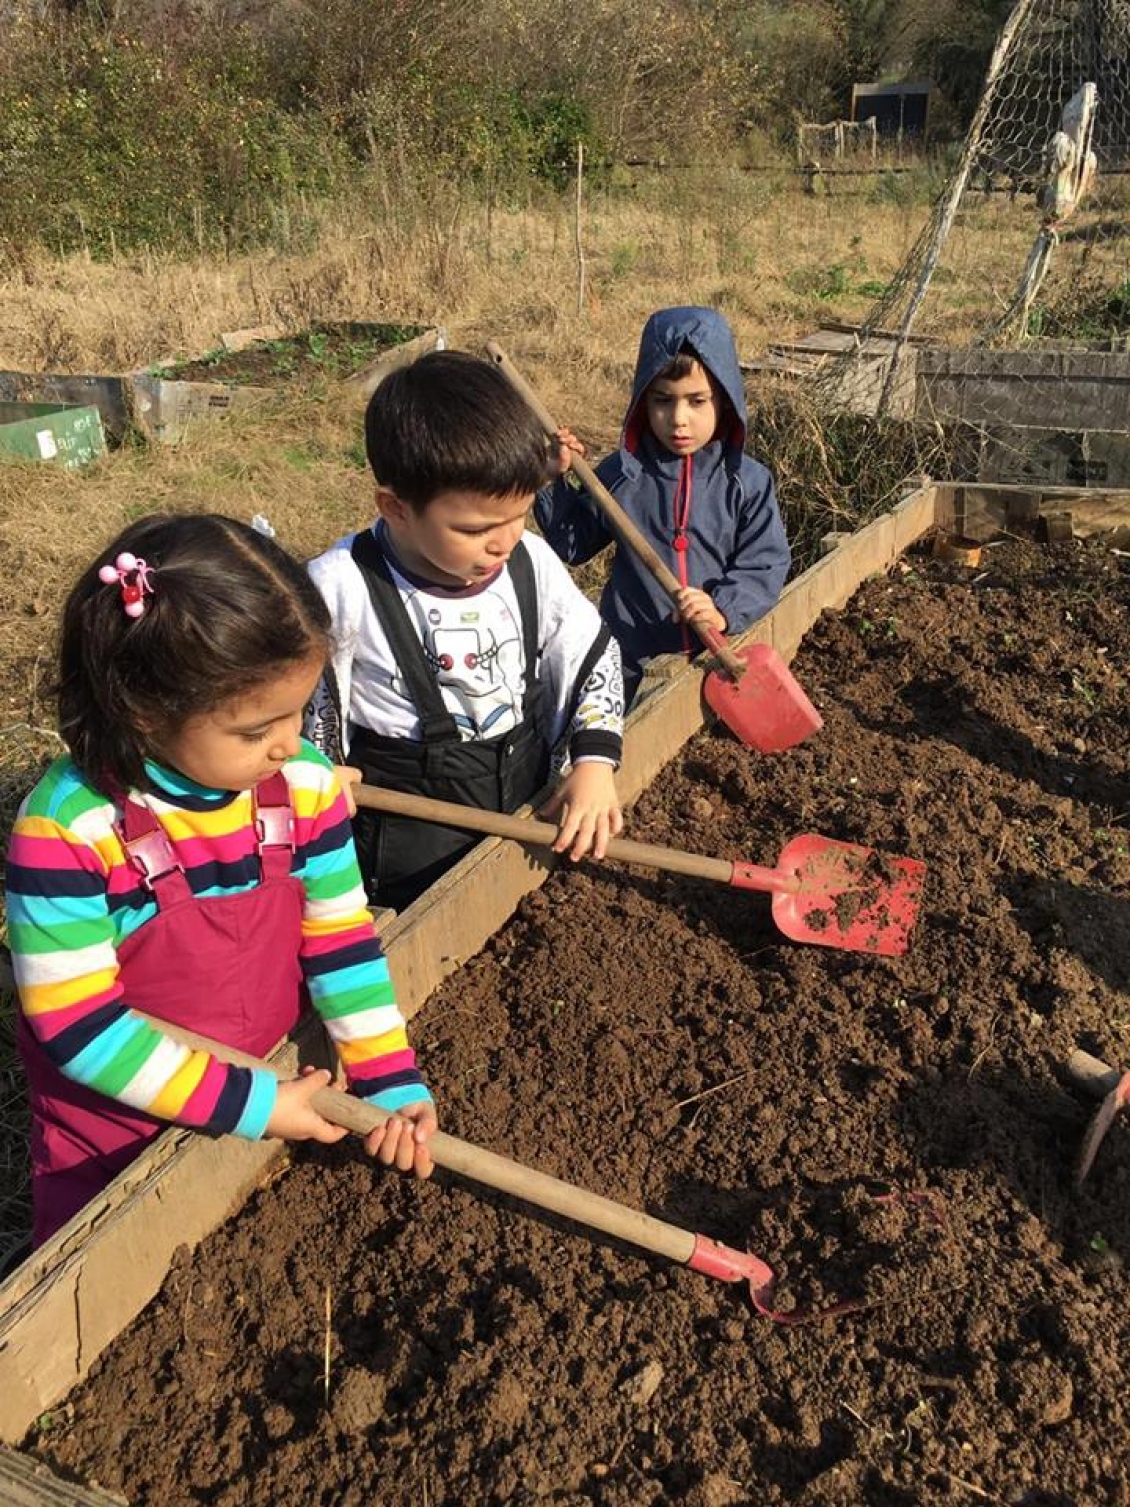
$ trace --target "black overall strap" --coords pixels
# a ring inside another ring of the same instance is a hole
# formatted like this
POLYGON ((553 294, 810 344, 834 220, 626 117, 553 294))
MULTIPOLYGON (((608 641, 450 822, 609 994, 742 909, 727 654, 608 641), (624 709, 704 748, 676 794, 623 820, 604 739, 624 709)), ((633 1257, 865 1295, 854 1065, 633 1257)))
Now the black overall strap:
POLYGON ((430 744, 440 742, 457 744, 461 741, 458 726, 445 705, 434 674, 399 592, 393 580, 383 553, 372 531, 356 534, 351 549, 351 555, 365 582, 374 611, 387 638, 395 661, 405 679, 421 724, 421 741, 430 744))
POLYGON ((571 727, 577 713, 583 693, 598 664, 603 657, 612 638, 611 630, 603 621, 596 637, 580 666, 576 675, 571 695, 567 720, 565 724, 567 729, 571 727))
MULTIPOLYGON (((427 743, 461 741, 458 725, 446 707, 434 673, 372 529, 355 535, 350 554, 362 575, 375 612, 391 648, 395 660, 406 681, 421 724, 421 741, 427 743)), ((519 541, 509 557, 508 565, 518 607, 522 631, 524 665, 523 720, 532 713, 537 699, 539 624, 534 566, 523 543, 519 541)))
POLYGON ((509 557, 508 566, 518 606, 523 636, 524 672, 523 721, 534 712, 538 689, 539 625, 536 582, 532 560, 522 541, 519 541, 509 557))

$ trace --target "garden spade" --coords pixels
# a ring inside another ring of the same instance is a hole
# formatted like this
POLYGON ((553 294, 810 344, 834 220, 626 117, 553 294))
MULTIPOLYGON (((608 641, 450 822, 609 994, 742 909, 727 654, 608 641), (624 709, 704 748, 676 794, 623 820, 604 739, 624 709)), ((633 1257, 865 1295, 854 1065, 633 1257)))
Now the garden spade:
MULTIPOLYGON (((607 857, 641 866, 772 894, 772 916, 780 931, 794 941, 889 956, 905 953, 916 916, 926 866, 919 860, 889 857, 865 846, 843 843, 813 833, 792 838, 782 849, 776 868, 709 857, 624 839, 612 839, 606 848, 607 857)), ((432 823, 499 836, 539 847, 552 847, 559 833, 552 823, 469 807, 364 784, 352 787, 357 805, 432 823)))
POLYGON ((1091 1092, 1103 1095, 1102 1102, 1092 1118, 1082 1141, 1076 1165, 1076 1185, 1081 1186, 1093 1164, 1100 1145, 1119 1111, 1130 1103, 1130 1072, 1121 1075, 1104 1062, 1082 1051, 1076 1051, 1069 1061, 1067 1071, 1072 1080, 1091 1092))
MULTIPOLYGON (((780 752, 798 743, 824 725, 821 717, 776 650, 763 642, 735 650, 717 630, 697 622, 690 625, 722 668, 708 671, 703 686, 707 704, 741 741, 763 753, 780 752)), ((681 583, 582 457, 573 457, 573 467, 623 546, 635 553, 675 605, 681 583)), ((486 345, 488 356, 500 368, 552 437, 559 427, 526 380, 495 342, 486 345)))
MULTIPOLYGON (((429 1138, 428 1147, 435 1164, 466 1178, 686 1266, 702 1274, 728 1283, 747 1282, 755 1310, 779 1324, 794 1324, 857 1310, 859 1303, 843 1303, 821 1310, 801 1309, 779 1312, 773 1308, 774 1276, 772 1269, 755 1255, 735 1249, 549 1175, 438 1130, 429 1138)), ((328 1085, 311 1095, 312 1106, 329 1122, 364 1136, 393 1117, 385 1110, 328 1085)), ((235 1065, 269 1071, 284 1079, 293 1076, 277 1066, 160 1019, 138 1012, 150 1025, 178 1043, 235 1065)))

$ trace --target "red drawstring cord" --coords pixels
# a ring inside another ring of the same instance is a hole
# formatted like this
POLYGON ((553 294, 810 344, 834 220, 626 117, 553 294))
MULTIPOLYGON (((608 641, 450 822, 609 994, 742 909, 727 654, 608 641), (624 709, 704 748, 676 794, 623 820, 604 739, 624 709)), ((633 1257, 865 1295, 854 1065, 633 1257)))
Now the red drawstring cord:
MULTIPOLYGON (((685 588, 689 585, 687 561, 689 542, 687 532, 693 496, 693 456, 684 456, 673 504, 673 544, 680 586, 685 588)), ((684 653, 689 658, 692 652, 691 636, 686 623, 680 622, 684 653)))

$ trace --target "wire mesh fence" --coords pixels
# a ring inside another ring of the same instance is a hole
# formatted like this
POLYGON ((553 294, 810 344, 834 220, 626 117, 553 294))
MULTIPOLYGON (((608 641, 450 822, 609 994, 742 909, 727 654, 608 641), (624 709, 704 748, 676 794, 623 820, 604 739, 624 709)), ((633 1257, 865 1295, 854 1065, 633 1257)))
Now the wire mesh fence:
POLYGON ((1030 347, 1037 343, 1126 349, 1130 323, 1130 0, 1020 0, 1002 28, 964 148, 925 225, 899 270, 863 321, 858 344, 829 365, 818 382, 821 401, 833 409, 861 390, 858 375, 870 336, 879 335, 889 341, 880 381, 869 384, 875 411, 897 409, 901 369, 915 340, 976 347, 1030 347))

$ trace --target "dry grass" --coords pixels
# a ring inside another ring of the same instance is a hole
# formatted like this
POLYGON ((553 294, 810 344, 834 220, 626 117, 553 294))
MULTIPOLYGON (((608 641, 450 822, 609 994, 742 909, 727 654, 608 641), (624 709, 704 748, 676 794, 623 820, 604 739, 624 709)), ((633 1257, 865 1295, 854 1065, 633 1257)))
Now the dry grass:
MULTIPOLYGON (((281 320, 299 324, 313 317, 393 317, 446 324, 456 341, 470 347, 492 334, 511 339, 527 357, 553 359, 548 393, 583 415, 606 408, 610 434, 623 399, 622 374, 631 362, 641 321, 653 309, 675 301, 716 303, 730 316, 743 349, 754 350, 772 336, 804 330, 828 305, 803 291, 805 276, 849 257, 853 235, 866 238, 866 277, 883 279, 894 271, 921 224, 922 211, 862 205, 860 199, 806 200, 769 178, 720 169, 713 173, 653 175, 586 200, 584 232, 590 292, 584 318, 576 317, 572 213, 569 200, 543 199, 522 207, 488 209, 455 186, 406 187, 395 197, 379 177, 365 202, 315 212, 291 240, 308 248, 237 258, 175 262, 147 254, 101 265, 81 256, 62 262, 32 262, 0 284, 0 365, 29 368, 115 370, 209 349, 223 330, 281 320)), ((868 298, 851 300, 853 312, 863 312, 868 298)))
MULTIPOLYGON (((616 438, 642 321, 655 308, 677 301, 718 304, 732 321, 742 353, 753 353, 774 337, 801 333, 829 314, 862 316, 870 299, 854 293, 834 305, 805 289, 827 268, 855 258, 857 280, 888 277, 917 232, 924 212, 863 205, 860 199, 812 201, 736 171, 693 179, 659 179, 590 199, 585 214, 589 299, 583 316, 577 317, 571 210, 558 200, 492 213, 455 190, 392 199, 380 183, 366 204, 326 210, 306 228, 310 248, 240 259, 179 262, 148 256, 101 264, 84 257, 32 264, 0 283, 0 368, 115 372, 213 348, 224 330, 279 321, 299 327, 313 319, 374 317, 444 324, 452 343, 472 350, 497 337, 539 386, 549 406, 600 454, 616 438), (868 244, 885 248, 862 259, 858 246, 865 232, 868 244)), ((0 618, 4 705, 0 725, 50 722, 44 701, 59 601, 76 570, 129 519, 157 509, 226 511, 243 518, 266 512, 295 553, 310 554, 369 514, 369 484, 360 445, 360 404, 325 382, 219 424, 200 424, 177 447, 123 448, 79 475, 33 466, 0 466, 0 618)))
MULTIPOLYGON (((926 206, 871 203, 866 194, 807 200, 792 180, 722 170, 644 176, 587 199, 584 224, 589 296, 579 316, 569 200, 488 210, 457 188, 439 183, 399 185, 375 175, 370 195, 350 206, 309 211, 287 250, 250 257, 179 262, 149 254, 98 264, 85 257, 25 262, 0 282, 0 368, 116 372, 214 348, 222 331, 276 321, 300 327, 314 319, 371 318, 444 324, 452 344, 473 350, 497 337, 539 387, 549 407, 601 454, 617 436, 642 322, 654 308, 675 303, 717 304, 732 321, 743 356, 811 328, 827 315, 859 319, 873 300, 861 285, 889 280, 922 228, 926 206), (832 268, 844 268, 834 304, 824 291, 832 268)), ((23 465, 0 466, 0 675, 0 826, 8 830, 19 798, 54 754, 49 687, 58 608, 73 574, 128 520, 157 509, 223 511, 242 518, 265 512, 292 551, 307 556, 369 516, 370 487, 360 449, 360 406, 338 387, 323 384, 220 423, 198 425, 178 447, 123 448, 80 475, 23 465)), ((1024 215, 992 203, 968 217, 954 241, 950 327, 969 324, 960 295, 960 271, 998 263, 1002 289, 1010 288, 1032 236, 1024 215)), ((0 1175, 9 1198, 0 1202, 0 1233, 24 1223, 23 1165, 26 1132, 10 1050, 10 1002, 0 1014, 0 1175)), ((785 463, 783 495, 788 504, 794 479, 785 463)))

